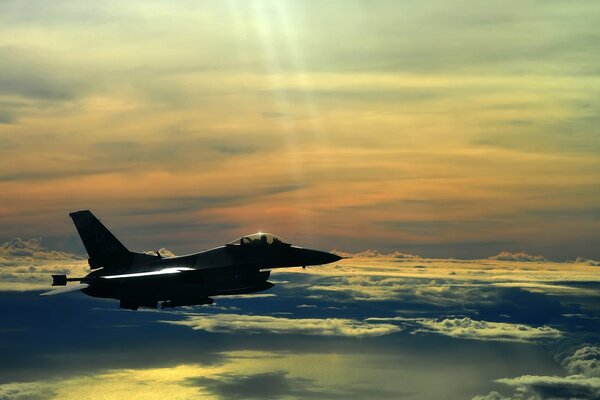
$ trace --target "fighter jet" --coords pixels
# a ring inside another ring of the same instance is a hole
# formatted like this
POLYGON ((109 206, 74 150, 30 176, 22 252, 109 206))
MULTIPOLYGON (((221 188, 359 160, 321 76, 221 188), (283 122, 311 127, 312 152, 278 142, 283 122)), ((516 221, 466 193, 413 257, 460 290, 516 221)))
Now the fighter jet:
POLYGON ((64 286, 42 294, 53 295, 78 290, 92 297, 118 299, 122 308, 136 310, 140 307, 158 308, 160 302, 161 308, 210 304, 215 301, 211 297, 257 293, 271 288, 275 285, 268 281, 272 268, 303 267, 332 263, 343 258, 331 253, 293 246, 275 235, 267 233, 257 233, 242 237, 222 246, 189 255, 166 257, 158 253, 154 254, 131 252, 88 210, 69 213, 89 256, 88 263, 92 271, 84 277, 70 278, 65 275, 52 275, 54 286, 64 286), (80 283, 66 286, 68 282, 80 283))

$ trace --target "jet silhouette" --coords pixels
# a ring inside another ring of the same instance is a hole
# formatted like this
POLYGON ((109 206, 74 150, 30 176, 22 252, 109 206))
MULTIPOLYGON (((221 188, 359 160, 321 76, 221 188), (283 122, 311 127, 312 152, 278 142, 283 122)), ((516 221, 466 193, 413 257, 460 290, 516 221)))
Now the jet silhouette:
POLYGON ((169 257, 163 257, 159 253, 153 254, 131 252, 88 210, 69 213, 89 256, 88 263, 92 272, 81 278, 69 278, 65 275, 52 275, 54 286, 65 286, 42 294, 53 295, 78 290, 92 297, 118 299, 122 308, 136 310, 140 307, 157 308, 160 302, 162 308, 194 305, 211 304, 215 301, 210 297, 255 293, 269 289, 275 285, 268 281, 271 269, 277 268, 319 265, 335 262, 343 258, 332 253, 296 247, 269 233, 257 233, 242 237, 223 246, 188 255, 169 257), (67 286, 67 282, 79 282, 79 284, 67 286))

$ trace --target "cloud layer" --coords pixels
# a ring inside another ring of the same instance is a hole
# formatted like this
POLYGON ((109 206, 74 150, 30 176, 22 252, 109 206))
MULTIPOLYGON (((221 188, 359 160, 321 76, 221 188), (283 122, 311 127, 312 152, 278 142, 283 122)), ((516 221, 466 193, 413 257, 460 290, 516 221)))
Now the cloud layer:
POLYGON ((33 288, 47 288, 48 274, 61 271, 77 274, 87 272, 85 258, 46 249, 36 240, 14 240, 3 245, 3 284, 12 291, 0 291, 0 302, 8 315, 0 323, 0 338, 11 346, 0 347, 0 357, 15 361, 0 368, 0 389, 6 398, 89 398, 108 392, 117 397, 131 392, 149 398, 164 396, 162 391, 147 392, 159 382, 172 398, 202 396, 228 399, 247 392, 247 397, 256 396, 319 398, 390 398, 424 396, 431 398, 470 398, 484 392, 488 398, 510 398, 514 393, 570 393, 592 395, 596 389, 598 348, 593 344, 598 340, 597 267, 584 262, 572 262, 434 259, 371 253, 326 266, 303 269, 276 270, 271 275, 277 286, 261 296, 216 297, 216 305, 172 310, 121 311, 115 301, 89 298, 78 292, 41 299, 33 288), (238 369, 238 364, 248 362, 253 367, 238 369), (45 332, 46 341, 39 341, 39 331, 45 332), (464 375, 479 377, 465 382, 464 375), (565 348, 555 359, 554 351, 565 348))

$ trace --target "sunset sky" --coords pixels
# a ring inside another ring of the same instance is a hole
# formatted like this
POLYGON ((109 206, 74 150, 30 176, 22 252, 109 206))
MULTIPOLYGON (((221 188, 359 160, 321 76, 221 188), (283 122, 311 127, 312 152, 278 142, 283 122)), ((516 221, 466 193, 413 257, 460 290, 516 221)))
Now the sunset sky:
POLYGON ((520 250, 559 260, 600 256, 600 120, 599 4, 595 2, 505 2, 293 1, 149 2, 5 1, 0 4, 0 207, 2 239, 40 237, 51 247, 81 252, 66 213, 90 208, 127 238, 123 240, 133 248, 167 247, 182 253, 210 247, 261 229, 279 234, 291 241, 353 251, 368 249, 413 251, 427 256, 473 258, 520 250))
POLYGON ((101 399, 414 399, 533 400, 600 397, 600 1, 363 0, 143 1, 0 0, 0 309, 0 400, 101 399), (218 246, 251 232, 273 232, 291 243, 355 257, 321 268, 295 269, 273 272, 274 289, 256 296, 217 299, 214 305, 167 310, 120 310, 116 301, 93 299, 77 293, 42 298, 37 295, 50 287, 50 274, 88 274, 87 256, 67 213, 90 208, 131 251, 166 249, 180 255, 218 246))

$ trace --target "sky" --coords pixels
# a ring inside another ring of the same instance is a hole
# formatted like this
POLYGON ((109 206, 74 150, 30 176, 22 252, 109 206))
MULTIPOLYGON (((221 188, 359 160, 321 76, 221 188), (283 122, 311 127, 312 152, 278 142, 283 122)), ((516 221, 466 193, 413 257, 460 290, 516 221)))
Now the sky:
POLYGON ((130 247, 166 247, 180 253, 211 247, 258 230, 273 232, 291 241, 351 251, 408 251, 430 257, 486 258, 502 251, 523 251, 553 259, 600 258, 600 139, 598 128, 600 55, 597 49, 600 5, 592 1, 553 2, 405 1, 253 1, 104 2, 93 4, 62 1, 3 1, 0 7, 0 206, 1 240, 40 238, 54 248, 82 253, 66 213, 90 208, 125 236, 130 247))
POLYGON ((600 278, 600 50, 600 3, 593 1, 366 1, 344 0, 90 2, 6 0, 0 2, 0 308, 0 372, 0 400, 109 398, 238 399, 425 399, 522 400, 600 398, 600 278), (77 292, 53 297, 38 297, 50 284, 49 274, 88 274, 85 251, 67 213, 90 208, 130 250, 186 254, 218 246, 255 231, 272 232, 297 245, 354 256, 326 267, 280 270, 271 275, 276 287, 259 295, 217 298, 214 305, 162 310, 120 310, 116 301, 93 299, 77 292))

